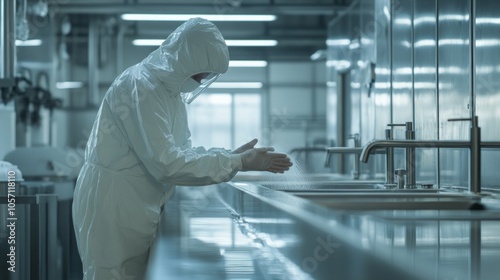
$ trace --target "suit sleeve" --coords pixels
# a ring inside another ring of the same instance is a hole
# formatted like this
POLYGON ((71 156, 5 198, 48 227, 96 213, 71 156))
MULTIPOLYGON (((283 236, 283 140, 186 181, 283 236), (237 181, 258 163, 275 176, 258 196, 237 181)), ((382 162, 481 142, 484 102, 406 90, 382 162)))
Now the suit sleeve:
POLYGON ((141 93, 137 90, 137 86, 133 86, 132 99, 130 103, 130 114, 120 120, 130 146, 151 175, 160 182, 178 185, 205 185, 229 181, 242 167, 240 155, 232 154, 222 149, 215 149, 193 148, 190 143, 184 143, 181 147, 177 146, 170 130, 168 115, 154 93, 145 92, 141 93))

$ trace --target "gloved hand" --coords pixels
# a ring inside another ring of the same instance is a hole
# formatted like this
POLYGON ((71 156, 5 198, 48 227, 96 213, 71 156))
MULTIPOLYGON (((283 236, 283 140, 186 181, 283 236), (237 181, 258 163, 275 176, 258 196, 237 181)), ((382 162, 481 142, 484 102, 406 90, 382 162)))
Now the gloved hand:
POLYGON ((268 147, 264 147, 262 148, 252 148, 242 153, 241 154, 242 167, 242 171, 266 171, 274 173, 283 173, 288 170, 292 165, 290 158, 286 154, 280 153, 274 153, 274 148, 268 147))
POLYGON ((232 151, 232 154, 239 154, 251 149, 254 148, 255 144, 259 141, 256 139, 254 139, 236 149, 232 151))

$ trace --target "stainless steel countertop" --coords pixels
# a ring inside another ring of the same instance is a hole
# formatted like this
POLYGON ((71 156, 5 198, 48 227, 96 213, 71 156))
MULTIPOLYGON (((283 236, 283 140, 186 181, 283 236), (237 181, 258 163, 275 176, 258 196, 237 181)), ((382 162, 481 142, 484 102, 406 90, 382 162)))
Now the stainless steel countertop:
POLYGON ((500 253, 500 215, 499 211, 435 210, 339 211, 317 205, 306 199, 251 183, 228 183, 199 188, 179 187, 175 196, 166 206, 157 241, 152 251, 147 279, 381 279, 465 279, 469 280, 498 279, 500 268, 498 264, 500 253))
POLYGON ((175 194, 165 207, 157 238, 150 255, 147 279, 219 279, 312 279, 298 268, 279 252, 272 248, 263 246, 258 237, 253 235, 248 230, 235 213, 230 212, 218 195, 218 186, 209 186, 205 187, 178 187, 175 194))

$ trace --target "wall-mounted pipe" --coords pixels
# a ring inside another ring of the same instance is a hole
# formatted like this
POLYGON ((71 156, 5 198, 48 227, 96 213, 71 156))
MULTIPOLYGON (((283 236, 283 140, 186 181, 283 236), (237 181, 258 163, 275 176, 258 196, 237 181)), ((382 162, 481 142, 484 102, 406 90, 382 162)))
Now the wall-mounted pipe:
POLYGON ((15 5, 15 1, 9 0, 0 0, 0 54, 1 58, 0 65, 0 87, 4 88, 7 87, 12 87, 14 84, 16 55, 16 48, 15 44, 16 36, 15 20, 16 14, 15 5))

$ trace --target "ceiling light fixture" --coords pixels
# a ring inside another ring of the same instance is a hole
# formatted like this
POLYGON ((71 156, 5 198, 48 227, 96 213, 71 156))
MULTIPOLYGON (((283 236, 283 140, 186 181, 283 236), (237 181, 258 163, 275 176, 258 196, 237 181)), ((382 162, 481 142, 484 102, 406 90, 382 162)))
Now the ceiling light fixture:
POLYGON ((38 39, 33 39, 29 40, 25 40, 25 41, 20 40, 16 40, 16 46, 40 46, 42 44, 42 40, 38 39))
MULTIPOLYGON (((228 46, 251 47, 256 47, 275 46, 278 44, 277 40, 226 40, 227 47, 228 46)), ((132 42, 133 45, 138 46, 159 46, 165 40, 163 39, 134 39, 132 42)))
POLYGON ((206 14, 124 14, 120 17, 124 20, 129 21, 185 21, 191 18, 199 17, 204 18, 210 21, 256 21, 260 22, 265 21, 275 21, 277 17, 274 15, 228 15, 206 14))
POLYGON ((328 46, 349 46, 351 42, 351 40, 349 39, 329 39, 325 41, 328 46))
POLYGON ((231 60, 229 63, 229 67, 266 67, 267 65, 267 61, 263 60, 231 60))
POLYGON ((226 40, 226 44, 229 46, 249 46, 258 47, 275 46, 278 44, 277 40, 226 40))
POLYGON ((236 89, 234 88, 243 89, 259 89, 263 87, 263 83, 259 82, 215 82, 210 85, 210 88, 215 89, 236 89))
POLYGON ((84 85, 84 83, 80 81, 64 81, 62 82, 56 82, 56 88, 59 89, 78 89, 83 87, 84 85))
POLYGON ((165 39, 134 39, 132 42, 133 45, 138 46, 158 46, 162 44, 164 40, 165 39))

